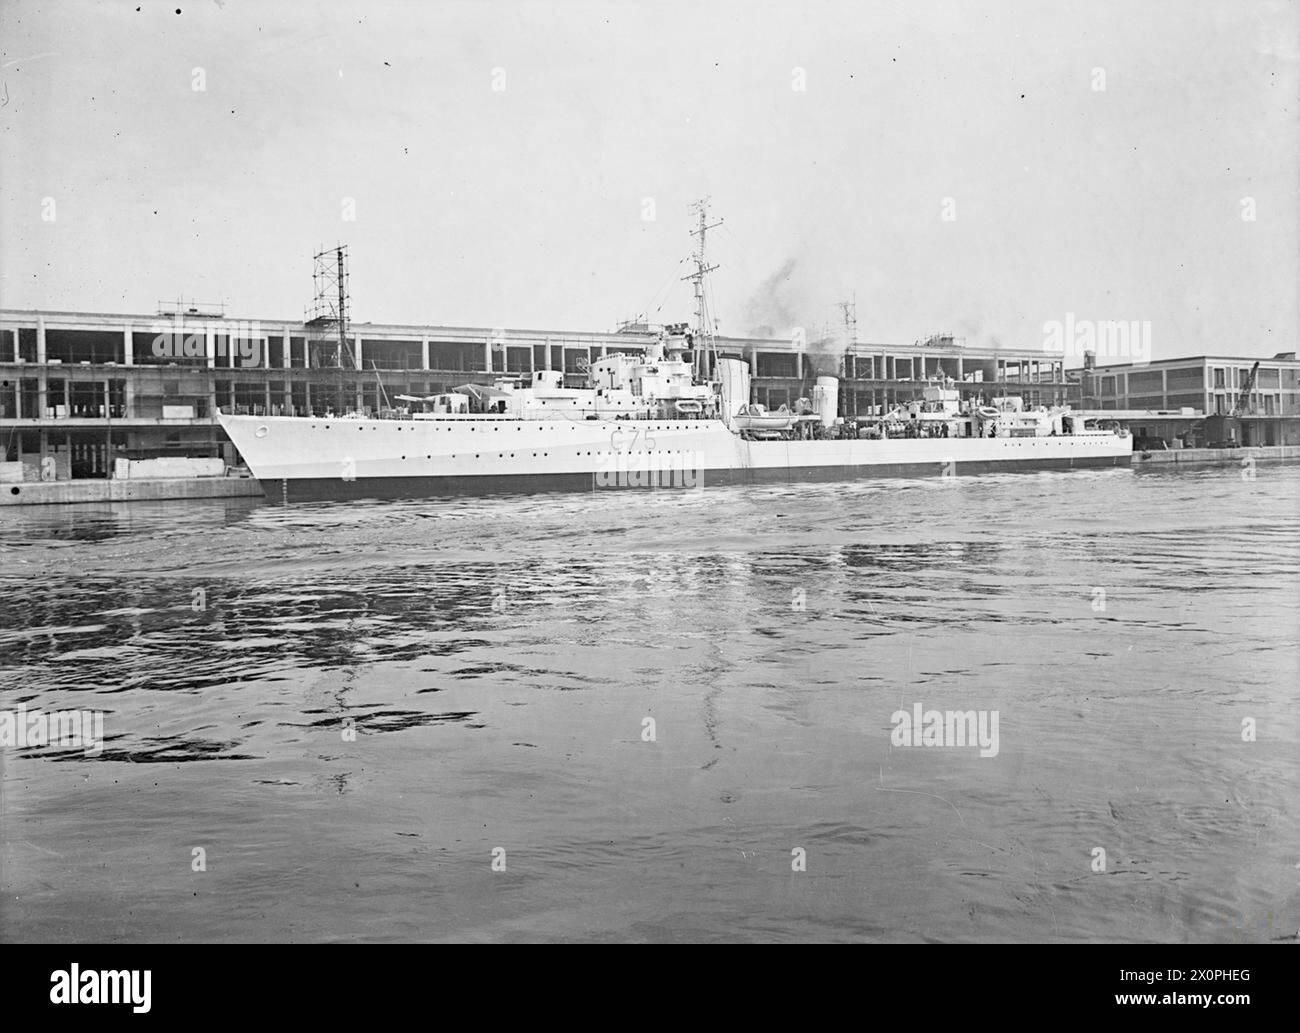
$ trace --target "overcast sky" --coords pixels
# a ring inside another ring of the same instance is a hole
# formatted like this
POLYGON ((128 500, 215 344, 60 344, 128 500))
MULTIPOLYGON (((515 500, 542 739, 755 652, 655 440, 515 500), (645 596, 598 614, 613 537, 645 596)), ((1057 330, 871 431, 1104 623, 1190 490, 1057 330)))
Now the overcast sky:
POLYGON ((1265 355, 1297 347, 1300 221, 1297 115, 1299 4, 1226 2, 948 3, 511 3, 319 2, 0 3, 0 306, 153 313, 160 298, 225 302, 232 317, 299 318, 311 295, 312 254, 318 245, 350 244, 354 320, 599 331, 642 313, 663 322, 692 317, 688 285, 676 283, 691 245, 688 202, 705 194, 725 226, 709 236, 721 332, 806 326, 812 335, 856 292, 860 339, 905 343, 944 328, 985 344, 1038 346, 1046 320, 1149 320, 1154 358, 1210 352, 1265 355))

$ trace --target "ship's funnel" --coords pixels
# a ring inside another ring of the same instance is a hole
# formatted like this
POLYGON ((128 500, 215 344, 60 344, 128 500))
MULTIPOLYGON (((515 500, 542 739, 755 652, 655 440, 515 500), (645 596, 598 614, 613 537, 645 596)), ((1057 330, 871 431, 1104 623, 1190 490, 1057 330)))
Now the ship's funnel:
POLYGON ((814 412, 819 416, 821 425, 828 428, 834 424, 838 410, 838 377, 820 376, 816 378, 813 394, 813 404, 814 412))
POLYGON ((747 362, 739 358, 719 357, 716 363, 716 374, 721 389, 722 405, 721 415, 728 424, 741 408, 750 403, 750 370, 747 362))

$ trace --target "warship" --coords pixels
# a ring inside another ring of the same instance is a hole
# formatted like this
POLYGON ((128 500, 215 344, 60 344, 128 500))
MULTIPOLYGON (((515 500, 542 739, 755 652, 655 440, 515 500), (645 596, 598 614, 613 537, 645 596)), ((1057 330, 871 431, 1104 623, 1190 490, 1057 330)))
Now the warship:
POLYGON ((749 364, 741 358, 719 354, 706 300, 705 224, 701 217, 695 274, 695 326, 681 323, 660 327, 642 347, 609 354, 589 363, 578 386, 560 370, 545 369, 427 396, 397 395, 397 405, 375 415, 353 412, 292 416, 217 414, 220 424, 267 495, 284 499, 403 497, 506 491, 534 492, 636 488, 701 488, 709 485, 843 480, 883 477, 949 477, 996 472, 1129 466, 1132 453, 1132 435, 1116 422, 1061 406, 1027 408, 1019 396, 963 399, 951 379, 922 382, 912 400, 866 417, 839 415, 839 378, 819 375, 809 397, 772 411, 751 401, 749 364))

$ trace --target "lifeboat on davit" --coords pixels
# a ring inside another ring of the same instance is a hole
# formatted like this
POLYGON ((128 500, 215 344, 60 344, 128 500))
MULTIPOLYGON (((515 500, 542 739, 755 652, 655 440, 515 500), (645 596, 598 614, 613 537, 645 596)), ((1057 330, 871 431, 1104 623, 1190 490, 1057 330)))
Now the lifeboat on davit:
POLYGON ((743 432, 779 432, 791 430, 799 418, 784 406, 775 413, 769 412, 760 404, 756 403, 742 407, 732 421, 736 430, 743 432))

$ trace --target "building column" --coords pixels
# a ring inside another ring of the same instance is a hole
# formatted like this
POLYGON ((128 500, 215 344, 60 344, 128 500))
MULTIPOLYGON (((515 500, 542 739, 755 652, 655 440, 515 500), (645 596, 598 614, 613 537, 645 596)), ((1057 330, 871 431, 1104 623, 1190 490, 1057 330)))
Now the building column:
MULTIPOLYGON (((42 419, 46 418, 48 382, 48 371, 46 367, 46 336, 43 316, 37 315, 37 379, 38 383, 37 416, 42 419)), ((46 435, 42 433, 41 455, 45 456, 47 449, 46 435)))
POLYGON ((292 357, 291 353, 292 341, 291 335, 289 330, 285 329, 282 334, 282 368, 287 369, 291 368, 291 363, 292 357))
POLYGON ((421 342, 422 356, 422 364, 421 369, 427 372, 430 368, 430 349, 428 336, 424 335, 421 342))
POLYGON ((484 341, 485 371, 490 374, 494 372, 493 368, 492 347, 491 338, 484 341))
POLYGON ((551 341, 549 337, 545 339, 544 350, 544 358, 546 370, 548 371, 553 370, 552 359, 551 341))
POLYGON ((131 323, 125 323, 123 327, 124 365, 129 366, 134 366, 133 341, 133 331, 131 323))
POLYGON ((356 370, 364 370, 364 364, 362 350, 362 339, 360 333, 354 335, 354 340, 353 345, 356 370))

